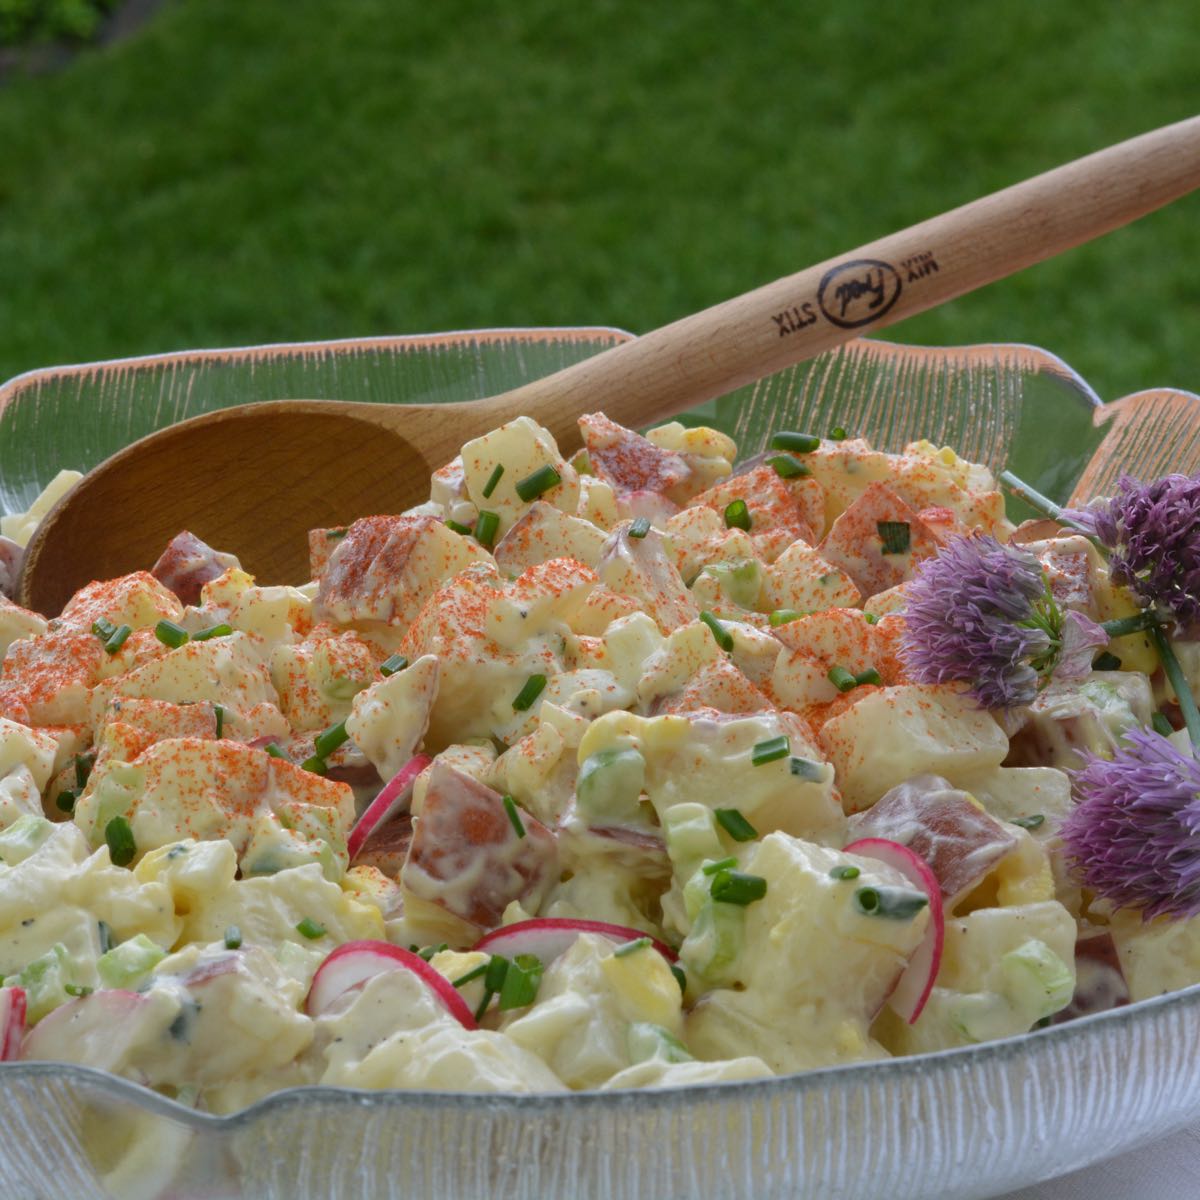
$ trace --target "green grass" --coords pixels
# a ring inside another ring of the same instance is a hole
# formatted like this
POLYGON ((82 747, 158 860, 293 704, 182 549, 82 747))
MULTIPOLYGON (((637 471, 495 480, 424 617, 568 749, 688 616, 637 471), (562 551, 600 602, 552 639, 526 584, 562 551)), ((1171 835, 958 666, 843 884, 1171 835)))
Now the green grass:
MULTIPOLYGON (((0 90, 0 379, 35 366, 178 348, 501 325, 605 323, 643 331, 1113 141, 1191 114, 1200 7, 1169 0, 1078 5, 1067 0, 768 5, 732 0, 493 4, 389 0, 195 0, 169 5, 129 42, 82 55, 60 76, 15 80, 0 90)), ((904 324, 886 335, 916 342, 1031 341, 1058 352, 1109 398, 1149 385, 1200 386, 1195 344, 1200 300, 1200 200, 1194 196, 1109 237, 904 324)))

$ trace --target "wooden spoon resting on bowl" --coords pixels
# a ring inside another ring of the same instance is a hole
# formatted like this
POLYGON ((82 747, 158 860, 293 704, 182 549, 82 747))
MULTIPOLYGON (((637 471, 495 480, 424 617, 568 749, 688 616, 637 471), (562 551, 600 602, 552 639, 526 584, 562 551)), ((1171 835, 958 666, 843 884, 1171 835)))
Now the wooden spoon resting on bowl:
POLYGON ((272 401, 214 411, 149 435, 100 464, 48 514, 28 546, 17 598, 23 605, 54 615, 83 583, 150 566, 173 535, 185 528, 222 550, 232 551, 260 580, 298 583, 308 578, 307 530, 346 524, 357 516, 398 511, 427 499, 431 472, 454 458, 464 442, 520 414, 528 415, 550 430, 565 452, 578 444, 577 417, 600 410, 624 425, 643 427, 874 330, 911 316, 1126 224, 1200 186, 1200 116, 1118 144, 690 316, 490 400, 434 405, 386 405, 305 400, 272 401))

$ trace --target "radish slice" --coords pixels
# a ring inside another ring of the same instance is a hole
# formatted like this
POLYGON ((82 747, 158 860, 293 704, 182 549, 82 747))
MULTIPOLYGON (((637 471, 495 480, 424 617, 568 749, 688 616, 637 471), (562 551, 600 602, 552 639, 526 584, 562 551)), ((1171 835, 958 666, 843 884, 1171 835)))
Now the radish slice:
POLYGON ((930 920, 924 939, 912 954, 886 1002, 899 1016, 911 1024, 917 1020, 927 1001, 939 970, 944 946, 945 926, 941 887, 936 876, 926 862, 912 850, 897 842, 881 838, 864 838, 845 846, 845 852, 880 861, 898 871, 929 899, 930 920))
POLYGON ((352 863, 372 833, 383 824, 410 800, 415 780, 433 761, 428 755, 419 754, 412 757, 384 786, 352 828, 347 838, 347 852, 352 863))
POLYGON ((25 1030, 27 999, 25 990, 19 986, 0 987, 0 1061, 12 1061, 18 1059, 25 1030))
MULTIPOLYGON (((475 945, 474 949, 511 958, 521 954, 533 954, 546 966, 566 951, 581 933, 599 934, 619 944, 650 936, 641 930, 598 921, 555 918, 536 918, 500 928, 486 935, 475 945)), ((675 951, 657 939, 650 937, 651 945, 669 962, 674 963, 678 957, 675 951)))
POLYGON ((452 984, 434 968, 416 954, 383 941, 361 940, 343 944, 328 955, 315 974, 306 1003, 306 1012, 314 1018, 328 1011, 334 1002, 349 991, 357 989, 376 976, 390 971, 407 969, 417 975, 433 992, 443 1007, 468 1030, 479 1028, 470 1009, 452 984))

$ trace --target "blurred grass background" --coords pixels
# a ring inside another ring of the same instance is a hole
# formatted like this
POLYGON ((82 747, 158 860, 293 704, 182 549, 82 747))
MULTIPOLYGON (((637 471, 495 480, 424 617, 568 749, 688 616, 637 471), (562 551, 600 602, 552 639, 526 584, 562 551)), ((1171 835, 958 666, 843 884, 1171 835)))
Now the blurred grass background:
MULTIPOLYGON (((988 6, 932 2, 767 5, 731 0, 458 3, 405 0, 171 0, 129 40, 79 54, 64 71, 0 85, 0 379, 37 366, 182 348, 492 326, 604 323, 644 331, 1076 156, 1200 110, 1200 6, 1171 0, 1077 4, 1064 0, 993 0, 988 6)), ((1200 197, 1194 196, 1104 239, 883 333, 910 342, 1030 341, 1059 353, 1108 398, 1155 384, 1200 389, 1200 197)))

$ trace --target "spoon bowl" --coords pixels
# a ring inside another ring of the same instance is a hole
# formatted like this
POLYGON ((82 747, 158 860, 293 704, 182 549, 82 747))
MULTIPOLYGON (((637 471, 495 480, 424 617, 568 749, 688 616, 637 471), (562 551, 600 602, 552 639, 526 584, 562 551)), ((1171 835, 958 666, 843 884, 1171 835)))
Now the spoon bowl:
POLYGON ((498 397, 459 404, 398 406, 292 399, 223 409, 149 435, 100 464, 46 516, 27 548, 16 598, 25 606, 53 616, 85 582, 150 566, 173 535, 186 528, 221 549, 235 552, 248 569, 265 581, 302 582, 307 576, 306 533, 310 528, 343 525, 358 516, 400 510, 427 498, 430 472, 453 459, 464 442, 521 414, 528 415, 550 430, 565 453, 578 444, 577 417, 600 409, 622 424, 642 427, 838 346, 864 331, 895 323, 1111 230, 1200 187, 1200 117, 1194 117, 1105 149, 697 313, 498 397))

